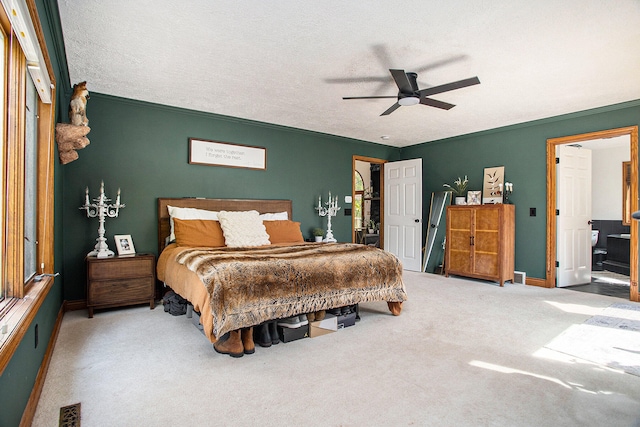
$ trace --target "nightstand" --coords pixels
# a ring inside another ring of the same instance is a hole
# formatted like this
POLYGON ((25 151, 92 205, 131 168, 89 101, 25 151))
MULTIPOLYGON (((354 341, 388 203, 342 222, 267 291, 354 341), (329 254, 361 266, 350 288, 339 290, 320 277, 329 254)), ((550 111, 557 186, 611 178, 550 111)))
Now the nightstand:
POLYGON ((89 318, 92 318, 94 309, 117 307, 136 304, 149 303, 152 310, 155 306, 155 256, 151 254, 137 254, 133 256, 115 256, 106 258, 86 257, 87 273, 87 305, 89 318))

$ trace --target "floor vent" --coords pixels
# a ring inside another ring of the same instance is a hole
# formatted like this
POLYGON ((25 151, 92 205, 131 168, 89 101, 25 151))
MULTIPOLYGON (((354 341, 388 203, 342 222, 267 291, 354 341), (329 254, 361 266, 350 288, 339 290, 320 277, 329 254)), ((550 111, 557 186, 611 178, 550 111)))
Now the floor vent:
POLYGON ((80 421, 81 403, 71 405, 62 407, 60 409, 59 427, 80 427, 80 421))
POLYGON ((513 283, 516 284, 526 284, 526 272, 514 271, 514 278, 513 283))

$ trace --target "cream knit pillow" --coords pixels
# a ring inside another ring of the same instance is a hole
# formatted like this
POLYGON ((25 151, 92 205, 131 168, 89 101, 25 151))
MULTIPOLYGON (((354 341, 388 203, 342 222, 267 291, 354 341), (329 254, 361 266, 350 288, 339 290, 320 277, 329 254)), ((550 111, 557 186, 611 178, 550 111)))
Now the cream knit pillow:
POLYGON ((271 244, 265 227, 257 211, 219 211, 218 217, 225 239, 225 243, 227 247, 251 247, 267 245, 271 244))

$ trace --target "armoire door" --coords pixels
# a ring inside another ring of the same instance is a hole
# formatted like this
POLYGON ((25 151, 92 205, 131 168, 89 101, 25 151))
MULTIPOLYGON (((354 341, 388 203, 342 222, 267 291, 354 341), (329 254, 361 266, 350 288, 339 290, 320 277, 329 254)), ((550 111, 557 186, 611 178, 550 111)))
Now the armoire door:
POLYGON ((499 233, 501 220, 500 217, 500 208, 493 208, 479 209, 475 210, 475 226, 473 242, 474 258, 474 273, 484 275, 495 276, 499 276, 500 254, 500 238, 499 233))
POLYGON ((459 208, 454 210, 448 210, 448 223, 449 233, 448 237, 449 241, 446 244, 450 246, 448 253, 449 257, 445 260, 449 263, 445 266, 448 271, 467 272, 472 272, 472 231, 474 212, 472 208, 459 208))

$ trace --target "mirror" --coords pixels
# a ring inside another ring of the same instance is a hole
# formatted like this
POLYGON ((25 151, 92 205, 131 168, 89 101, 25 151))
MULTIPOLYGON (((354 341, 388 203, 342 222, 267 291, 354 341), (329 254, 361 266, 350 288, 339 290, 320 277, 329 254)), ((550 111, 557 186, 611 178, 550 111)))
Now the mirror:
POLYGON ((623 189, 622 193, 623 195, 622 220, 622 224, 626 226, 630 226, 631 222, 631 162, 627 161, 622 163, 622 185, 623 189))
POLYGON ((444 215, 446 206, 451 204, 452 192, 434 192, 431 196, 429 219, 426 232, 426 241, 424 251, 424 256, 422 270, 424 272, 434 272, 443 259, 444 251, 442 247, 446 233, 444 221, 441 225, 441 221, 444 215))

